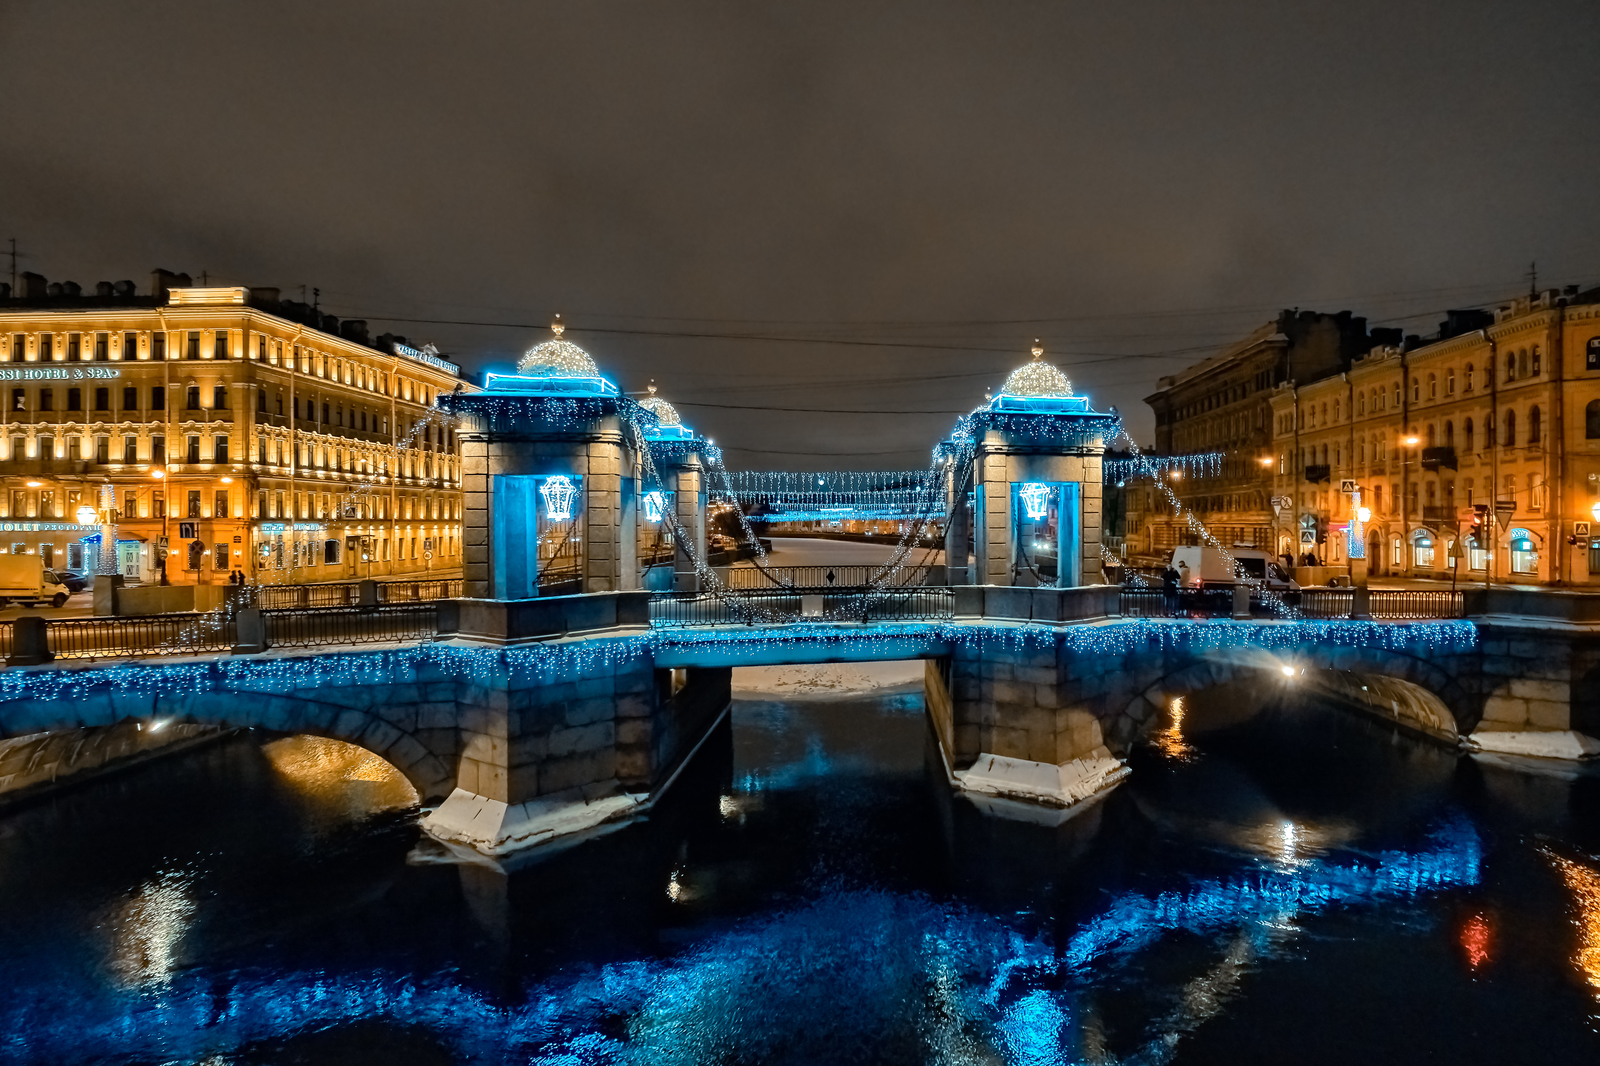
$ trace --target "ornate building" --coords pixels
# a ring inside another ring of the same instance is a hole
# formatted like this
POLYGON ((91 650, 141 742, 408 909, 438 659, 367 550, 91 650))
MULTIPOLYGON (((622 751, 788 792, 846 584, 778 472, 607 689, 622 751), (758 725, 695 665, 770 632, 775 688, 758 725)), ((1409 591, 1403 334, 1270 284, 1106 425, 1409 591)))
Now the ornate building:
MULTIPOLYGON (((1199 476, 1175 474, 1171 486, 1182 502, 1225 544, 1250 544, 1264 548, 1273 543, 1272 395, 1286 380, 1313 381, 1342 372, 1378 338, 1399 343, 1399 330, 1368 332, 1365 319, 1346 312, 1335 314, 1286 310, 1238 342, 1178 374, 1160 379, 1158 390, 1146 399, 1156 419, 1155 451, 1159 456, 1216 451, 1222 455, 1199 476)), ((1126 486, 1126 539, 1130 556, 1163 557, 1175 545, 1194 542, 1185 519, 1173 514, 1158 491, 1147 486, 1126 486)))
POLYGON ((386 336, 377 347, 367 340, 365 322, 341 322, 265 289, 184 287, 188 279, 158 271, 149 297, 137 296, 131 282, 102 283, 94 296, 26 274, 21 294, 0 299, 0 380, 4 380, 5 428, 0 441, 0 552, 40 554, 49 566, 93 571, 103 529, 116 528, 116 569, 130 581, 200 584, 226 582, 234 569, 263 582, 301 582, 426 573, 448 575, 460 570, 460 475, 451 431, 433 407, 438 394, 463 388, 457 365, 386 336))
POLYGON ((1286 382, 1271 395, 1275 494, 1288 498, 1275 539, 1279 551, 1313 549, 1329 564, 1347 563, 1346 529, 1355 510, 1354 486, 1371 519, 1359 532, 1370 573, 1389 576, 1438 577, 1537 584, 1600 584, 1600 538, 1594 536, 1600 499, 1600 289, 1579 294, 1574 287, 1519 299, 1492 311, 1450 312, 1436 338, 1375 346, 1344 374, 1309 383, 1286 382))

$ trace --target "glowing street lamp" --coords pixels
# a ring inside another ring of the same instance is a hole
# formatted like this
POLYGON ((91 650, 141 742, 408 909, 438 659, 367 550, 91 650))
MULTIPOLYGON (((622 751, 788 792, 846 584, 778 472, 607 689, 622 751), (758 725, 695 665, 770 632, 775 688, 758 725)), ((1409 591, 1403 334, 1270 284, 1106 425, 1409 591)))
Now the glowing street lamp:
POLYGON ((1403 443, 1410 447, 1415 447, 1419 442, 1419 438, 1413 434, 1404 438, 1403 443))
POLYGON ((1364 525, 1370 522, 1372 513, 1369 507, 1361 506, 1357 511, 1358 521, 1364 525))
POLYGON ((87 505, 79 507, 76 512, 76 517, 79 524, 87 526, 95 524, 98 516, 97 510, 87 505))

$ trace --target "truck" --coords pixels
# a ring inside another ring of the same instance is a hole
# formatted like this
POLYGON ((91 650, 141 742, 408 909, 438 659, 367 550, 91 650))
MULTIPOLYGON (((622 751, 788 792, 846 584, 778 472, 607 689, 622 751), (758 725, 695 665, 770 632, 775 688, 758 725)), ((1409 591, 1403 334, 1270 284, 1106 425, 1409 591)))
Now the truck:
POLYGON ((36 607, 44 602, 58 608, 64 606, 70 594, 66 586, 58 582, 54 573, 46 570, 40 556, 27 554, 0 554, 0 608, 15 603, 36 607))
MULTIPOLYGON (((1238 582, 1234 570, 1220 549, 1208 546, 1180 546, 1174 548, 1168 565, 1179 572, 1181 587, 1189 589, 1218 588, 1230 589, 1238 582)), ((1276 592, 1298 591, 1299 587, 1283 570, 1277 561, 1263 551, 1250 547, 1236 547, 1227 550, 1227 555, 1232 557, 1248 576, 1261 582, 1265 589, 1276 592)))

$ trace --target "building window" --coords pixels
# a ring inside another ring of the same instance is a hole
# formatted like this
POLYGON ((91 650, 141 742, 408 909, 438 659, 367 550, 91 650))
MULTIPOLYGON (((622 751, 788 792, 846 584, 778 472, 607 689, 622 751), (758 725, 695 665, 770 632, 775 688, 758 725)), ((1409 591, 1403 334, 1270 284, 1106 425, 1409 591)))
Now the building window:
POLYGON ((188 386, 186 390, 186 410, 196 410, 200 409, 200 390, 198 386, 188 386))
POLYGON ((1528 445, 1541 443, 1541 412, 1539 406, 1534 406, 1529 410, 1528 423, 1528 445))
POLYGON ((324 560, 325 565, 334 565, 340 563, 342 558, 342 541, 331 538, 324 541, 324 560))
POLYGON ((267 413, 268 409, 267 400, 267 395, 265 389, 260 389, 258 392, 258 404, 257 409, 259 413, 267 413))
POLYGON ((1505 367, 1505 379, 1508 383, 1514 381, 1516 377, 1516 360, 1515 353, 1507 353, 1505 367))
POLYGON ((229 335, 227 330, 217 330, 214 337, 213 356, 214 360, 226 360, 229 356, 229 335))
POLYGON ((187 340, 185 358, 189 360, 198 360, 200 357, 200 343, 201 339, 199 331, 187 333, 187 340))
POLYGON ((15 387, 12 391, 12 402, 11 409, 15 411, 21 411, 26 410, 26 405, 25 400, 26 394, 24 389, 15 387))
POLYGON ((1456 373, 1453 367, 1446 370, 1445 383, 1445 393, 1447 397, 1455 395, 1456 389, 1456 373))
POLYGON ((97 464, 105 464, 109 463, 109 436, 101 435, 95 438, 96 453, 95 460, 97 464))
POLYGON ((1534 472, 1529 478, 1529 495, 1528 510, 1534 512, 1542 511, 1544 507, 1545 486, 1543 473, 1534 472))
POLYGON ((1428 399, 1432 400, 1437 398, 1437 383, 1436 374, 1429 372, 1427 379, 1427 387, 1428 399))
POLYGON ((109 335, 105 333, 97 333, 95 343, 95 361, 100 362, 109 361, 110 356, 109 347, 109 335))
POLYGON ((1418 530, 1413 537, 1413 568, 1434 568, 1434 543, 1430 535, 1426 531, 1418 530))
POLYGON ((1600 439, 1600 399, 1589 401, 1585 408, 1585 439, 1600 439))
POLYGON ((48 412, 53 410, 53 390, 49 388, 43 388, 40 390, 39 409, 42 412, 48 412))
POLYGON ((81 362, 80 335, 75 333, 68 335, 66 347, 66 361, 71 362, 81 362))
POLYGON ((213 387, 213 408, 219 410, 223 410, 227 408, 227 387, 224 385, 218 385, 213 387))
POLYGON ((1528 353, 1525 349, 1518 352, 1517 364, 1519 377, 1525 378, 1529 376, 1529 364, 1528 353))
POLYGON ((98 412, 108 412, 110 409, 110 389, 105 387, 99 387, 94 390, 94 401, 95 405, 94 410, 98 412))
POLYGON ((1393 537, 1391 545, 1392 561, 1392 565, 1398 568, 1404 566, 1403 549, 1402 540, 1398 537, 1393 537))
POLYGON ((1475 537, 1469 535, 1466 540, 1468 563, 1471 570, 1481 571, 1486 569, 1489 556, 1488 552, 1483 548, 1475 537))
POLYGON ((165 499, 163 491, 153 491, 151 505, 151 517, 158 518, 162 518, 166 517, 165 499))
MULTIPOLYGON (((1474 450, 1473 444, 1474 430, 1473 420, 1470 417, 1464 420, 1463 429, 1465 446, 1465 450, 1470 453, 1474 450)), ((1597 408, 1597 412, 1600 412, 1600 408, 1597 408)))
POLYGON ((267 339, 264 335, 258 335, 257 362, 265 362, 267 358, 267 348, 268 344, 267 339))
POLYGON ((66 410, 71 411, 82 411, 82 390, 78 388, 69 388, 67 391, 67 405, 66 410))
POLYGON ((162 361, 166 359, 166 333, 157 332, 152 335, 151 342, 151 359, 157 361, 162 361))
POLYGON ((1514 409, 1508 409, 1505 416, 1505 428, 1503 444, 1505 448, 1514 448, 1516 444, 1516 417, 1514 409))
POLYGON ((38 361, 43 362, 53 361, 54 356, 53 339, 53 335, 48 333, 41 333, 40 338, 38 361))
POLYGON ((123 463, 128 464, 132 464, 137 463, 137 437, 133 435, 124 435, 123 463))
POLYGON ((1511 569, 1513 573, 1532 575, 1538 573, 1538 554, 1532 535, 1527 529, 1513 528, 1510 533, 1511 569))
POLYGON ((214 495, 213 517, 218 518, 227 518, 230 512, 229 501, 229 494, 227 490, 217 490, 214 495))
POLYGON ((200 437, 197 435, 189 435, 187 438, 187 462, 192 463, 196 463, 200 462, 200 437))
POLYGON ((1455 434, 1453 421, 1447 420, 1444 424, 1444 446, 1454 448, 1455 438, 1455 434))
POLYGON ((214 439, 214 462, 219 463, 225 463, 229 462, 229 438, 225 435, 217 435, 214 439))
POLYGON ((122 404, 122 409, 126 412, 130 412, 137 411, 138 403, 138 395, 136 387, 126 387, 123 389, 122 404))
POLYGON ((230 569, 229 546, 224 543, 218 543, 214 545, 213 562, 213 568, 217 571, 226 571, 230 569))
POLYGON ((201 510, 201 490, 189 490, 187 494, 187 508, 186 517, 193 519, 198 519, 202 517, 201 510))
POLYGON ((161 386, 157 386, 151 388, 151 400, 150 409, 153 411, 160 411, 165 410, 165 387, 161 386))
POLYGON ((151 458, 153 463, 162 464, 166 461, 165 450, 165 439, 164 435, 156 435, 151 437, 151 458))

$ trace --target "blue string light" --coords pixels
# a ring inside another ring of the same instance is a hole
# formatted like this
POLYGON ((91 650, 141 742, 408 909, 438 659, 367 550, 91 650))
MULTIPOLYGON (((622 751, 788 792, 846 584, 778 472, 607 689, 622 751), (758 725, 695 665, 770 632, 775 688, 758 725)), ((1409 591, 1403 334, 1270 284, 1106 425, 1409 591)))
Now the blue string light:
POLYGON ((87 667, 14 669, 0 672, 0 703, 30 700, 76 700, 98 693, 165 695, 211 691, 289 692, 406 679, 468 680, 504 676, 530 683, 562 676, 601 674, 656 654, 703 650, 716 653, 790 648, 841 659, 875 659, 910 642, 955 646, 974 652, 1030 653, 1052 648, 1083 657, 1117 656, 1155 650, 1201 654, 1223 649, 1254 648, 1287 653, 1324 647, 1383 650, 1424 655, 1464 653, 1477 647, 1478 631, 1471 621, 1408 622, 1302 621, 1271 623, 1129 619, 1102 625, 1057 627, 1031 623, 1012 624, 958 621, 684 628, 502 648, 428 644, 378 650, 322 652, 303 656, 266 658, 234 657, 195 662, 154 661, 87 667))

